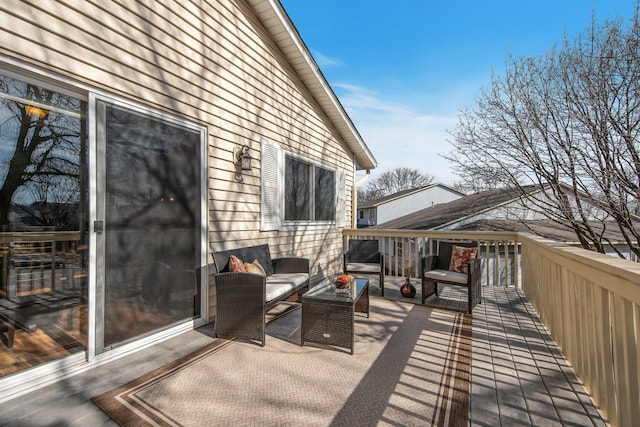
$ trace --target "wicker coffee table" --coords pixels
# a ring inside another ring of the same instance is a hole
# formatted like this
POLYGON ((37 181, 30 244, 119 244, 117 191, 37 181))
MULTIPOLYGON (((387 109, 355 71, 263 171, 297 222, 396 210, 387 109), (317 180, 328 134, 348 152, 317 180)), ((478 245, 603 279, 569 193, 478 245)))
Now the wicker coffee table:
POLYGON ((324 280, 302 296, 302 316, 301 345, 312 343, 349 349, 353 355, 355 336, 354 332, 355 312, 364 312, 369 318, 369 280, 365 278, 357 278, 351 286, 355 286, 350 295, 340 295, 336 294, 334 285, 327 279, 324 280))

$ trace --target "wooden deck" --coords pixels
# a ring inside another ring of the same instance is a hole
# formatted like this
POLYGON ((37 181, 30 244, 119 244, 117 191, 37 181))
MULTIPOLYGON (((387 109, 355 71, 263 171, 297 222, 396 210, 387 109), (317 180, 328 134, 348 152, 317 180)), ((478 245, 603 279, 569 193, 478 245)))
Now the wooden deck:
MULTIPOLYGON (((606 421, 602 418, 560 351, 547 334, 522 292, 512 289, 483 287, 483 303, 474 309, 469 425, 478 426, 545 425, 606 426, 606 421)), ((13 426, 103 426, 116 425, 90 401, 91 397, 107 391, 206 345, 212 341, 211 327, 207 326, 181 335, 137 353, 62 381, 0 405, 0 425, 13 426)), ((439 301, 427 300, 427 304, 435 305, 444 309, 464 310, 465 293, 453 288, 443 289, 439 301)), ((385 279, 385 297, 420 303, 420 293, 412 299, 403 298, 397 289, 404 280, 391 277, 385 279)), ((372 295, 380 294, 372 279, 372 295)))

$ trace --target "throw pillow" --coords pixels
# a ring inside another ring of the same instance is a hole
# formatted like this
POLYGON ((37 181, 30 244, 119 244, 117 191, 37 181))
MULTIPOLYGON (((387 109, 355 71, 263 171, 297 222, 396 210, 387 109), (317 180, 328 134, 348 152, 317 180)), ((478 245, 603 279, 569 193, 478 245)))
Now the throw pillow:
POLYGON ((231 255, 229 261, 229 270, 232 272, 246 272, 246 270, 244 264, 240 259, 233 255, 231 255))
POLYGON ((452 271, 461 273, 466 274, 468 273, 468 262, 472 259, 476 257, 477 251, 477 247, 470 248, 457 246, 453 245, 451 256, 449 270, 452 271))
POLYGON ((257 259, 255 259, 252 263, 248 263, 248 262, 244 263, 244 265, 246 272, 266 276, 266 273, 264 269, 257 259))

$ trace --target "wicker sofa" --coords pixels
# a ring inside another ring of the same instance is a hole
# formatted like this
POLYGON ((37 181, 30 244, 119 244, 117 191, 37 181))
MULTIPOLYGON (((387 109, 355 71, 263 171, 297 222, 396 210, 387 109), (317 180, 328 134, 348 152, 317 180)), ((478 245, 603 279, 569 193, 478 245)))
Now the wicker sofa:
POLYGON ((285 257, 272 259, 268 244, 222 251, 212 252, 214 262, 209 271, 209 282, 215 284, 217 300, 217 313, 214 328, 215 335, 231 337, 259 342, 262 347, 265 343, 265 314, 282 301, 300 301, 301 295, 309 289, 310 264, 308 259, 297 257, 285 257), (243 272, 230 272, 230 259, 232 255, 249 264, 257 260, 264 269, 265 275, 243 272))

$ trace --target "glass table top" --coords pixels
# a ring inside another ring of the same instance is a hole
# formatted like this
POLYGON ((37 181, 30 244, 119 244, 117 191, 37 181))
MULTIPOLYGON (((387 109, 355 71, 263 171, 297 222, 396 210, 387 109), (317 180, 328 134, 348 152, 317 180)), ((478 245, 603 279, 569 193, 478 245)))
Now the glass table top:
POLYGON ((301 296, 303 301, 312 299, 325 300, 336 302, 342 302, 350 304, 354 302, 363 292, 370 282, 367 278, 355 278, 351 285, 352 287, 350 293, 336 293, 335 286, 330 279, 326 278, 301 296))

